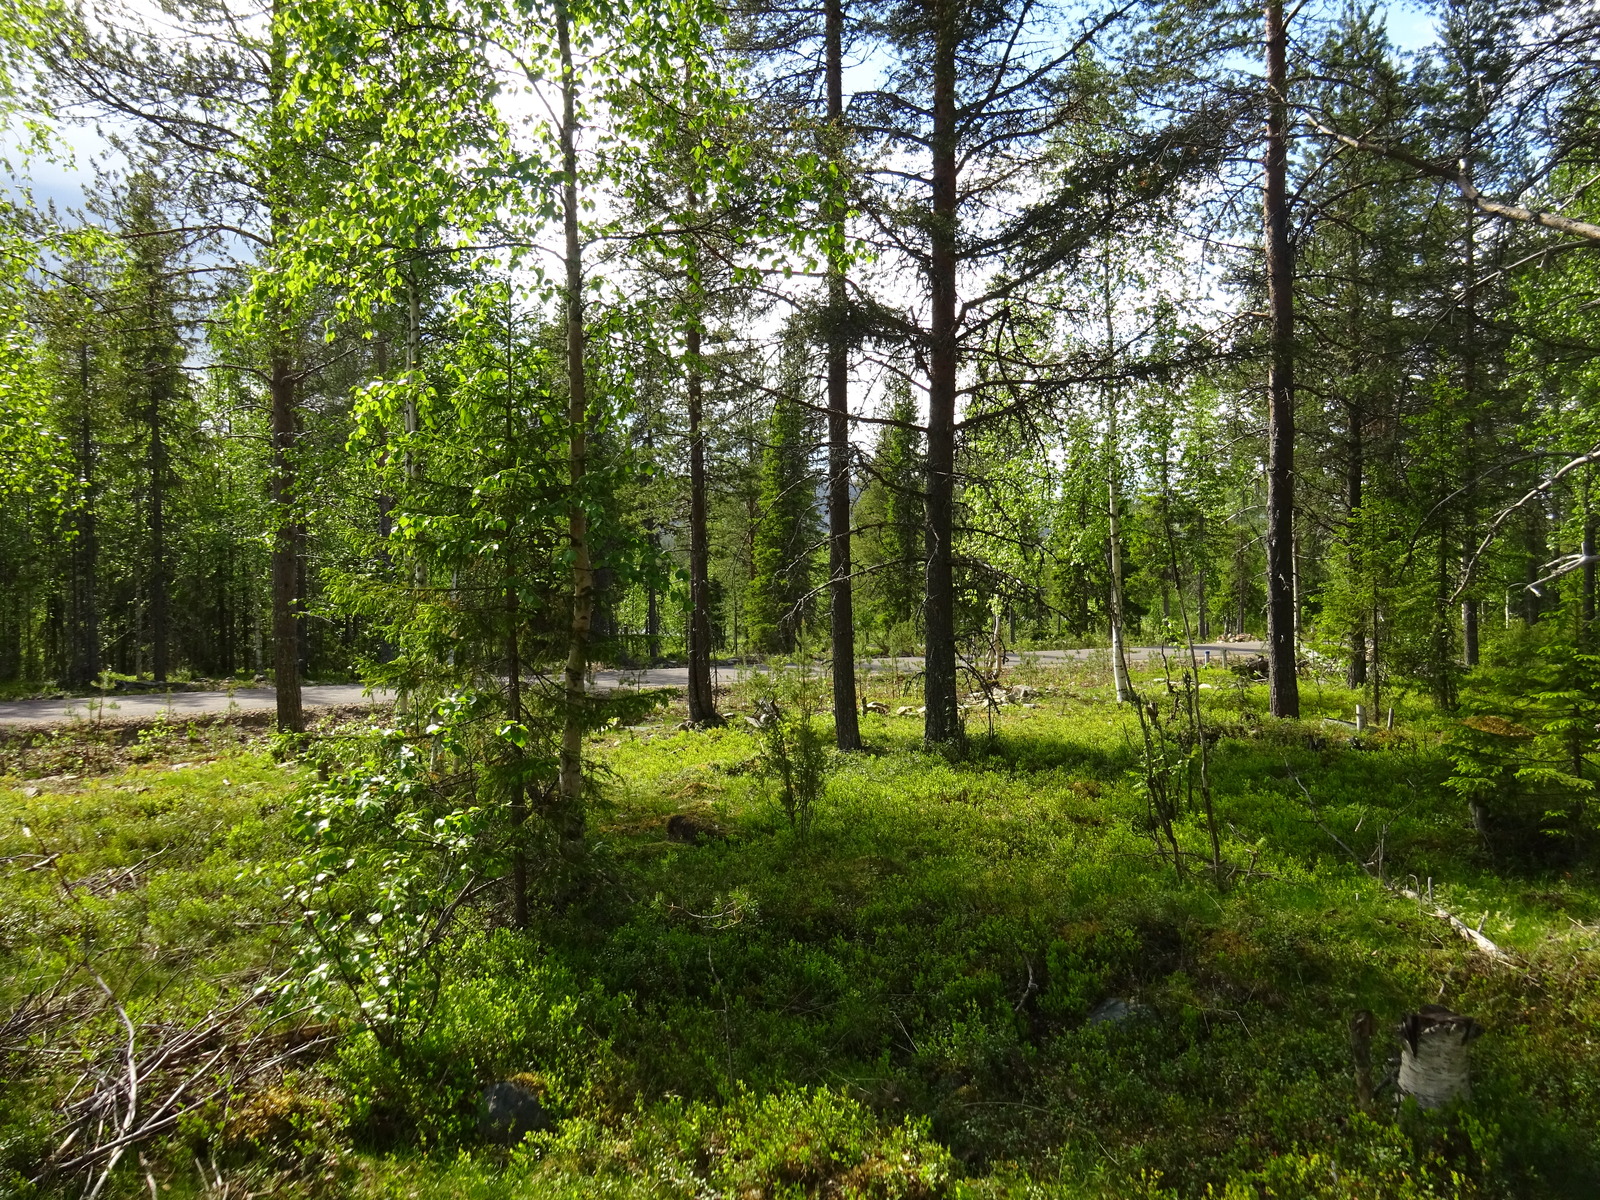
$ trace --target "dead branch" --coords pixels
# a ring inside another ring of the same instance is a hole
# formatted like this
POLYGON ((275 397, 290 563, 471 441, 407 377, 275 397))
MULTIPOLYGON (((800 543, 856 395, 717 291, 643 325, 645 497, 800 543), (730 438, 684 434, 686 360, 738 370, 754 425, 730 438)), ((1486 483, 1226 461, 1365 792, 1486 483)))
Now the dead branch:
POLYGON ((1586 453, 1573 458, 1499 513, 1490 524, 1479 544, 1468 560, 1462 574, 1461 581, 1449 598, 1453 604, 1471 583, 1478 559, 1486 550, 1506 520, 1519 509, 1550 491, 1561 479, 1571 472, 1584 466, 1600 461, 1600 446, 1596 446, 1586 453))
POLYGON ((1319 132, 1352 149, 1377 154, 1408 166, 1423 174, 1451 183, 1467 202, 1486 214, 1505 220, 1538 225, 1594 243, 1600 243, 1600 225, 1518 205, 1493 200, 1482 195, 1462 168, 1431 161, 1397 146, 1343 133, 1314 119, 1309 123, 1319 132))
POLYGON ((228 1008, 214 1011, 187 1026, 144 1027, 145 1050, 141 1053, 139 1031, 108 984, 90 971, 127 1034, 115 1071, 90 1063, 59 1109, 68 1118, 59 1142, 32 1183, 37 1186, 52 1178, 93 1170, 84 1200, 97 1200, 127 1150, 173 1128, 188 1107, 235 1091, 239 1087, 331 1043, 333 1036, 318 1036, 285 1048, 274 1027, 304 1014, 304 1008, 283 1014, 243 1037, 248 1012, 283 974, 228 1008), (85 1095, 71 1099, 86 1080, 92 1085, 85 1095), (157 1104, 141 1103, 141 1097, 160 1095, 157 1104))
POLYGON ((1363 861, 1347 843, 1331 830, 1321 818, 1311 794, 1299 777, 1291 772, 1291 777, 1304 796, 1314 823, 1357 863, 1364 872, 1388 892, 1416 903, 1420 910, 1446 923, 1488 958, 1502 965, 1515 965, 1512 957, 1488 938, 1437 904, 1413 890, 1391 882, 1382 872, 1383 841, 1387 826, 1380 833, 1377 853, 1374 859, 1363 861), (1378 867, 1374 871, 1374 860, 1378 867))

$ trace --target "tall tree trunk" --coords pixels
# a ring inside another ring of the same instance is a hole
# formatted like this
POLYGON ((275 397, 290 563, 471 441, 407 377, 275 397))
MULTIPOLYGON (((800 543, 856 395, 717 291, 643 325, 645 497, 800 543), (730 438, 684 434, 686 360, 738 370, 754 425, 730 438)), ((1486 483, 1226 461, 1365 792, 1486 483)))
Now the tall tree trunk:
POLYGON ((710 623, 709 544, 707 522, 705 446, 703 424, 703 379, 700 357, 702 345, 698 305, 686 332, 688 427, 690 446, 690 610, 688 622, 688 694, 689 722, 698 725, 716 725, 721 720, 716 711, 710 675, 711 649, 710 623))
MULTIPOLYGON (((164 393, 171 379, 152 362, 149 369, 146 416, 148 437, 146 461, 149 492, 148 508, 150 621, 152 648, 152 675, 155 682, 166 682, 169 674, 170 622, 166 519, 166 492, 169 472, 165 432, 162 426, 164 393)), ((152 274, 146 284, 147 319, 155 329, 164 304, 159 276, 152 274)))
POLYGON ((300 536, 295 514, 295 380, 288 358, 277 352, 270 363, 271 440, 272 458, 269 492, 274 527, 271 554, 273 638, 277 725, 282 732, 304 732, 304 717, 299 669, 300 665, 301 616, 297 600, 298 593, 300 536))
MULTIPOLYGON (((686 629, 688 680, 687 689, 689 723, 708 726, 722 723, 716 710, 711 678, 711 653, 709 547, 703 399, 702 328, 703 296, 699 268, 698 248, 691 244, 688 287, 690 317, 686 331, 686 381, 690 454, 690 542, 689 551, 690 583, 690 610, 686 629)), ((688 205, 691 215, 697 209, 698 197, 693 185, 688 191, 688 205)))
POLYGON ((926 497, 925 656, 925 740, 930 745, 959 743, 962 736, 957 700, 953 581, 954 457, 958 353, 956 322, 957 253, 956 241, 958 171, 956 87, 957 16, 955 0, 930 0, 936 23, 933 64, 932 189, 931 253, 929 271, 931 309, 926 497))
POLYGON ((1112 379, 1114 368, 1115 332, 1111 278, 1110 250, 1109 245, 1102 262, 1102 300, 1105 323, 1105 368, 1107 379, 1105 394, 1107 521, 1110 579, 1108 614, 1111 649, 1111 661, 1116 701, 1120 704, 1135 699, 1128 668, 1125 640, 1120 518, 1120 445, 1118 399, 1112 379))
MULTIPOLYGON (((827 353, 828 379, 829 476, 828 494, 833 702, 836 746, 844 752, 861 748, 856 702, 854 627, 852 585, 848 359, 845 332, 846 282, 841 264, 832 262, 828 274, 829 320, 827 353)), ((826 0, 826 79, 828 116, 835 155, 842 159, 844 124, 842 80, 843 0, 826 0)), ((829 200, 829 215, 836 251, 843 253, 845 211, 842 165, 829 200)))
MULTIPOLYGON (((271 601, 277 726, 281 732, 303 733, 305 726, 300 674, 302 624, 299 606, 299 559, 303 540, 296 516, 297 378, 293 370, 284 331, 274 328, 269 353, 269 378, 271 465, 268 491, 272 526, 271 565, 271 601)), ((291 217, 284 184, 288 169, 279 146, 287 142, 278 103, 287 88, 287 47, 281 24, 280 0, 272 0, 268 97, 270 115, 268 160, 264 188, 273 243, 281 243, 288 233, 291 217)))
POLYGON ((1292 262, 1288 218, 1287 175, 1288 128, 1287 79, 1287 40, 1282 0, 1268 0, 1265 9, 1265 37, 1268 111, 1264 190, 1264 224, 1270 328, 1267 494, 1267 587, 1270 712, 1278 718, 1298 718, 1300 709, 1296 665, 1293 544, 1295 507, 1292 262))
MULTIPOLYGON (((1464 400, 1468 410, 1461 467, 1464 475, 1470 480, 1475 473, 1476 412, 1478 397, 1476 321, 1475 207, 1469 204, 1466 208, 1463 237, 1465 272, 1463 303, 1464 334, 1463 375, 1464 400)), ((1476 667, 1479 662, 1479 639, 1478 610, 1474 598, 1462 600, 1462 661, 1467 668, 1476 667)), ((1463 529, 1464 533, 1473 527, 1474 496, 1469 485, 1462 495, 1463 529)), ((1471 552, 1463 536, 1462 567, 1464 574, 1470 565, 1471 552)), ((1471 152, 1469 140, 1469 150, 1464 160, 1470 173, 1471 152)))
POLYGON ((74 512, 76 536, 73 543, 74 608, 72 656, 69 680, 76 687, 87 687, 100 675, 97 580, 98 572, 98 534, 96 514, 96 449, 91 418, 89 387, 89 349, 86 343, 79 346, 80 415, 76 450, 77 466, 82 492, 74 512))
MULTIPOLYGON (((661 617, 660 596, 652 581, 647 585, 645 625, 646 664, 652 666, 660 659, 661 639, 661 617)), ((647 539, 652 557, 659 552, 659 537, 653 520, 646 523, 647 539)))
POLYGON ((558 782, 561 810, 558 828, 564 856, 570 860, 581 852, 585 833, 582 756, 583 739, 587 724, 586 678, 588 666, 588 646, 594 606, 594 583, 586 511, 583 500, 587 462, 588 413, 585 368, 585 336, 577 177, 575 96, 577 81, 571 46, 570 16, 565 0, 558 0, 556 7, 558 43, 561 60, 562 120, 560 136, 564 178, 562 197, 564 236, 569 448, 568 538, 572 555, 572 609, 564 676, 565 698, 558 782))
MULTIPOLYGON (((299 675, 302 680, 309 678, 312 655, 312 633, 305 621, 305 615, 309 609, 309 597, 308 532, 304 523, 298 520, 295 525, 295 561, 296 565, 295 594, 296 611, 299 617, 298 652, 299 675)), ((296 412, 295 435, 297 444, 304 430, 296 412)))
MULTIPOLYGON (((1361 410, 1353 401, 1346 401, 1348 431, 1346 466, 1346 520, 1348 567, 1353 577, 1358 577, 1361 570, 1359 547, 1353 541, 1358 535, 1356 524, 1363 501, 1364 463, 1363 423, 1361 410)), ((1364 687, 1367 677, 1367 623, 1364 616, 1358 616, 1350 632, 1349 657, 1346 674, 1346 685, 1354 690, 1364 687)))
MULTIPOLYGON (((394 529, 393 514, 397 498, 381 491, 376 498, 377 552, 380 573, 386 577, 392 565, 390 542, 394 529)), ((375 342, 375 369, 378 380, 389 381, 390 364, 388 338, 380 335, 375 342)), ((389 458, 388 451, 384 449, 380 456, 380 466, 387 464, 389 458)), ((385 657, 389 657, 389 651, 384 651, 385 657)))
MULTIPOLYGON (((512 854, 512 886, 513 926, 525 930, 529 924, 527 853, 522 841, 528 815, 525 785, 521 772, 523 751, 514 747, 513 754, 516 773, 511 785, 508 808, 515 842, 512 854)), ((522 719, 522 688, 519 634, 520 628, 520 615, 517 589, 514 583, 505 588, 507 680, 507 720, 520 724, 522 719)))
POLYGON ((160 422, 160 405, 153 396, 150 411, 150 440, 148 454, 150 497, 149 507, 151 636, 152 640, 152 675, 155 682, 166 682, 169 671, 170 628, 165 499, 167 472, 167 454, 160 422))
POLYGON ((1594 622, 1596 611, 1596 563, 1595 559, 1596 531, 1592 518, 1586 516, 1582 537, 1581 552, 1583 557, 1582 576, 1582 613, 1586 639, 1589 627, 1594 622))

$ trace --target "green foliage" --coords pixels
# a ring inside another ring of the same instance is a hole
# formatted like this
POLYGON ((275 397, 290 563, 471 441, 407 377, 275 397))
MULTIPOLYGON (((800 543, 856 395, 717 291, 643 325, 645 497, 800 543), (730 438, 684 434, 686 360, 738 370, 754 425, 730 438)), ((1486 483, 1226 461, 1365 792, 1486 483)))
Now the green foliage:
POLYGON ((768 422, 759 475, 757 498, 759 517, 753 529, 752 567, 747 610, 750 642, 761 651, 785 654, 794 653, 811 608, 820 526, 816 509, 817 474, 813 467, 816 422, 805 405, 809 402, 807 349, 793 331, 785 340, 782 384, 768 422))
POLYGON ((924 477, 922 435, 916 427, 917 412, 909 387, 894 385, 883 417, 893 423, 880 428, 853 517, 856 534, 853 556, 861 576, 855 587, 862 620, 876 625, 880 633, 892 635, 899 628, 912 634, 898 639, 897 649, 915 643, 924 588, 924 477))
POLYGON ((794 672, 777 669, 763 679, 756 720, 761 746, 760 768, 764 776, 777 784, 778 799, 792 829, 804 840, 810 834, 817 804, 825 789, 832 751, 817 719, 825 707, 822 680, 802 667, 794 672))
POLYGON ((1454 770, 1444 784, 1467 802, 1475 825, 1492 852, 1567 860, 1587 849, 1596 831, 1592 800, 1597 768, 1592 759, 1600 739, 1600 655, 1588 648, 1590 640, 1575 602, 1568 610, 1498 643, 1490 661, 1473 678, 1462 704, 1467 713, 1453 728, 1447 747, 1454 770))
POLYGON ((308 848, 292 868, 288 899, 301 910, 304 932, 298 969, 283 990, 288 1002, 306 1000, 358 1019, 385 1050, 402 1059, 435 1022, 445 972, 460 934, 455 918, 475 886, 506 871, 508 842, 525 837, 525 827, 513 825, 503 799, 504 777, 522 763, 504 751, 527 737, 526 729, 495 718, 493 706, 482 697, 463 694, 440 702, 420 738, 395 730, 379 731, 356 766, 312 790, 297 809, 294 831, 308 848))
POLYGON ((360 1140, 382 1149, 416 1142, 428 1148, 461 1146, 475 1140, 478 1102, 485 1085, 514 1076, 535 1079, 545 1107, 558 1117, 589 1100, 603 1083, 605 1048, 586 1024, 608 1008, 603 997, 585 996, 576 981, 558 965, 548 962, 524 936, 504 930, 453 940, 450 969, 434 1001, 437 1018, 417 1026, 402 1046, 371 1028, 343 1041, 335 1068, 347 1117, 360 1140))
MULTIPOLYGON (((338 1043, 278 1093, 253 1092, 143 1148, 158 1185, 193 1177, 193 1154, 255 1190, 295 1195, 312 1180, 287 1147, 304 1142, 327 1189, 365 1196, 636 1196, 1171 1197, 1356 1194, 1384 1198, 1589 1196, 1600 1173, 1588 1132, 1600 1113, 1593 975, 1581 950, 1600 911, 1592 866, 1514 878, 1487 868, 1460 808, 1425 700, 1404 701, 1400 728, 1360 750, 1323 746, 1309 726, 1254 732, 1240 714, 1262 704, 1259 687, 1206 690, 1208 724, 1232 730, 1212 750, 1226 887, 1196 872, 1183 883, 1149 851, 1132 710, 1111 703, 1103 667, 1037 677, 1043 709, 1000 708, 992 745, 959 763, 922 750, 915 722, 865 713, 864 732, 878 753, 837 759, 802 855, 759 770, 765 734, 742 724, 705 732, 679 731, 676 716, 606 729, 590 745, 609 768, 593 866, 603 884, 520 932, 506 929, 499 882, 514 838, 484 769, 499 727, 492 702, 439 713, 430 735, 320 742, 325 782, 238 755, 180 772, 149 764, 99 782, 41 781, 38 796, 0 792, 0 858, 66 848, 68 877, 94 880, 163 849, 151 873, 88 905, 94 937, 115 987, 131 987, 141 1030, 300 950, 298 967, 338 1043), (1354 1111, 1345 1023, 1356 1007, 1392 1018, 1434 1000, 1476 1016, 1491 1032, 1474 1046, 1474 1100, 1450 1115, 1354 1111), (1488 969, 1442 924, 1391 898, 1345 857, 1326 831, 1365 854, 1382 831, 1389 875, 1433 877, 1436 897, 1538 969, 1543 987, 1530 993, 1523 973, 1488 969), (511 1153, 475 1145, 475 1102, 489 1081, 533 1079, 557 1127, 511 1153), (691 844, 661 833, 688 798, 716 815, 716 831, 691 844), (421 912, 438 918, 476 870, 480 878, 433 948, 421 912), (284 877, 320 896, 311 919, 331 949, 317 948, 284 877)), ((59 909, 47 871, 5 874, 0 941, 12 998, 51 976, 37 946, 76 947, 85 914, 59 909)), ((6 1078, 10 1163, 23 1172, 43 1145, 23 1135, 75 1076, 27 1069, 6 1078)), ((1186 850, 1204 845, 1203 819, 1181 811, 1175 829, 1186 850)), ((1307 693, 1314 715, 1348 710, 1349 692, 1307 693)), ((754 689, 728 697, 729 710, 759 713, 754 689)))

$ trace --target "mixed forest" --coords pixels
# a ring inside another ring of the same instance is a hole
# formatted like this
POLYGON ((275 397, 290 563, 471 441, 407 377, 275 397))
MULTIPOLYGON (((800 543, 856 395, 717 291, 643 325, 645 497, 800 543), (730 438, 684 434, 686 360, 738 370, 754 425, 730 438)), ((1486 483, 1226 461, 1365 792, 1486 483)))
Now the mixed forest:
POLYGON ((1346 0, 1110 3, 1007 0, 11 0, 0 29, 0 997, 0 1193, 23 1196, 1336 1197, 1600 1195, 1600 626, 1596 626, 1600 445, 1600 15, 1560 0, 1434 0, 1403 12, 1346 0), (171 694, 271 688, 272 718, 176 716, 171 694), (304 686, 365 684, 363 712, 317 708, 304 686), (120 718, 119 696, 168 694, 156 720, 120 718), (44 195, 35 177, 82 179, 82 201, 44 195), (27 715, 65 696, 70 721, 27 715))

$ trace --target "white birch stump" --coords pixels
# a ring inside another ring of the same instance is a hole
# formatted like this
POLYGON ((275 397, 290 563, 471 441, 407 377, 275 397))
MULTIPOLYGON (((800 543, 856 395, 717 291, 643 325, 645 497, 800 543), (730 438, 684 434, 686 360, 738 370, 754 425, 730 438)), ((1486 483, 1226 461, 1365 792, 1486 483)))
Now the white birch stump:
POLYGON ((1398 1080, 1400 1094, 1414 1098, 1422 1109, 1435 1109, 1470 1094, 1469 1043, 1484 1032, 1475 1021, 1438 1006, 1428 1005, 1401 1021, 1402 1048, 1398 1080))

